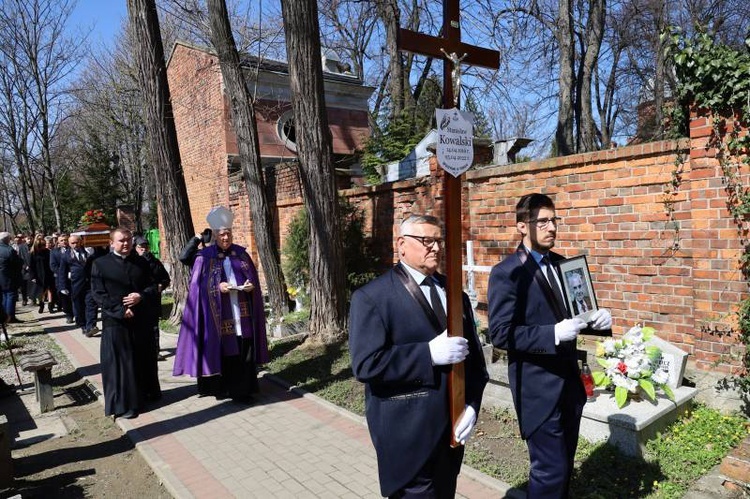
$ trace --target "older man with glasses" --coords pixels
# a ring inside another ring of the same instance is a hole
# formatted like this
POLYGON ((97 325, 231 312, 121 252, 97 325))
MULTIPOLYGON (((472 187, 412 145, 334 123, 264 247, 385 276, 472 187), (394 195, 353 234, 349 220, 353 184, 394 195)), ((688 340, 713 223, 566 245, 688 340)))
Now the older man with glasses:
POLYGON ((527 496, 531 498, 567 498, 583 407, 586 397, 577 362, 576 343, 578 334, 588 327, 605 332, 611 327, 611 316, 608 310, 600 309, 591 316, 589 324, 579 317, 570 318, 561 289, 561 278, 553 264, 565 258, 551 251, 555 244, 561 219, 557 217, 553 201, 546 195, 534 193, 522 197, 516 206, 516 229, 523 238, 516 251, 493 268, 490 275, 488 293, 490 334, 494 345, 508 351, 508 377, 522 437, 527 443, 530 459, 530 474, 527 496))
POLYGON ((446 331, 445 278, 437 272, 444 243, 439 220, 431 216, 413 215, 402 222, 397 243, 400 261, 395 267, 355 292, 351 301, 349 343, 353 372, 357 379, 366 385, 366 414, 370 433, 377 455, 381 494, 394 498, 417 497, 452 498, 455 494, 457 478, 463 457, 463 446, 450 448, 451 431, 461 445, 468 439, 474 426, 488 377, 468 297, 463 295, 463 336, 448 336, 446 331), (448 376, 451 365, 465 361, 466 410, 456 427, 452 429, 449 411, 448 376))

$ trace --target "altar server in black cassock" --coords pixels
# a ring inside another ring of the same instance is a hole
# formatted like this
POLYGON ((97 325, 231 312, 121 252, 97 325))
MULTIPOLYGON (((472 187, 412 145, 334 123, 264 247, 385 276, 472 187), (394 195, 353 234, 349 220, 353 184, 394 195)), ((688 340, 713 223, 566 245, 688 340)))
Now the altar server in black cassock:
POLYGON ((157 309, 156 305, 157 287, 146 260, 132 252, 132 233, 126 229, 117 229, 112 233, 110 241, 112 253, 94 260, 91 277, 93 294, 102 311, 103 330, 101 344, 101 361, 105 403, 105 414, 126 418, 136 418, 146 399, 154 397, 160 391, 156 368, 152 326, 157 309))

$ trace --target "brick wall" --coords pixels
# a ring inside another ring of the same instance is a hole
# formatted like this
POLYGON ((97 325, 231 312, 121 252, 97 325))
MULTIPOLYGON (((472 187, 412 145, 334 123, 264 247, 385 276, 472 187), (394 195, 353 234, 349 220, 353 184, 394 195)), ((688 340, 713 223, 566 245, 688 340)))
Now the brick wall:
MULTIPOLYGON (((654 326, 661 336, 691 353, 699 368, 727 372, 736 366, 740 348, 734 338, 713 336, 706 329, 729 329, 734 326, 732 312, 748 290, 737 264, 741 246, 736 227, 726 209, 726 196, 715 152, 707 147, 712 127, 705 116, 693 115, 689 138, 643 144, 532 162, 484 168, 467 172, 463 186, 462 240, 474 240, 475 265, 490 267, 515 250, 520 238, 515 229, 514 206, 520 196, 533 191, 551 195, 564 222, 559 231, 557 250, 567 256, 586 254, 600 306, 612 309, 617 335, 639 322, 654 326), (679 155, 684 154, 679 190, 672 196, 673 220, 668 217, 664 201, 679 155)), ((193 219, 201 231, 208 210, 219 203, 230 206, 235 213, 235 240, 248 247, 262 270, 252 239, 252 228, 244 184, 240 177, 229 179, 225 167, 228 151, 233 150, 218 66, 212 54, 186 54, 177 47, 168 70, 193 219)), ((396 261, 394 234, 397 224, 410 213, 426 213, 442 216, 442 173, 432 160, 432 176, 371 187, 360 187, 341 191, 365 216, 367 233, 384 268, 396 261)), ((280 248, 286 238, 289 221, 303 206, 295 161, 264 167, 280 248)), ((476 272, 480 319, 486 321, 487 272, 476 272)), ((258 124, 261 135, 272 132, 258 124)), ((344 139, 338 146, 347 147, 344 139)))
MULTIPOLYGON (((244 181, 241 174, 229 174, 228 163, 238 152, 236 135, 231 124, 229 107, 226 99, 217 57, 204 49, 180 42, 175 44, 167 64, 167 75, 173 103, 175 122, 190 205, 190 209, 197 233, 206 227, 205 217, 212 207, 220 205, 229 207, 234 213, 234 239, 236 243, 247 247, 257 262, 257 252, 252 234, 253 229, 244 181)), ((280 207, 289 202, 298 207, 278 213, 281 217, 274 220, 278 232, 283 235, 287 221, 299 208, 301 201, 295 162, 297 154, 282 141, 277 132, 279 118, 292 109, 290 103, 277 100, 259 99, 255 103, 256 118, 260 149, 269 190, 269 199, 276 200, 280 207)), ((351 155, 363 148, 363 142, 369 134, 368 115, 366 109, 348 109, 329 106, 328 117, 337 167, 350 167, 351 155)), ((280 78, 277 85, 286 86, 286 78, 280 78)), ((348 177, 339 177, 339 181, 349 183, 348 177)), ((261 277, 264 272, 260 263, 261 277)))
MULTIPOLYGON (((718 163, 711 151, 705 148, 710 130, 705 117, 693 118, 691 137, 675 141, 663 141, 559 158, 473 170, 466 174, 463 189, 463 240, 474 240, 475 265, 490 267, 515 250, 520 238, 516 232, 514 206, 520 196, 529 192, 542 192, 553 197, 564 224, 559 229, 557 250, 567 256, 586 254, 600 306, 612 310, 617 335, 639 322, 655 327, 661 336, 691 353, 699 368, 727 372, 736 366, 741 349, 734 338, 720 338, 705 331, 706 326, 727 329, 733 326, 732 311, 748 290, 737 267, 741 246, 734 223, 728 213, 718 163), (684 158, 681 184, 674 197, 674 221, 670 221, 663 199, 680 153, 684 158)), ((442 216, 442 171, 437 171, 433 157, 431 177, 340 191, 365 214, 366 230, 384 267, 397 260, 394 237, 399 221, 413 212, 442 216)), ((285 239, 287 221, 300 208, 301 199, 294 189, 295 175, 288 175, 277 183, 278 200, 275 210, 281 223, 280 243, 285 239)), ((475 273, 481 321, 486 322, 487 272, 475 273)))
POLYGON ((167 72, 183 168, 190 203, 189 207, 197 232, 206 227, 205 217, 213 206, 229 204, 229 187, 227 165, 228 136, 226 114, 220 70, 215 56, 178 43, 173 50, 167 72))

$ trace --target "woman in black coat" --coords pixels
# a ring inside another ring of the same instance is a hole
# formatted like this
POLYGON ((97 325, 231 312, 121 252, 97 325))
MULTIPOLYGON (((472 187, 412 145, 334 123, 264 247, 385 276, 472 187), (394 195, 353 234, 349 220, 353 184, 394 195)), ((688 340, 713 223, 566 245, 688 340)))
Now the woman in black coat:
POLYGON ((35 285, 34 295, 38 297, 39 309, 39 313, 43 312, 44 308, 45 298, 48 303, 48 309, 51 314, 53 310, 55 291, 54 277, 50 265, 50 246, 54 246, 52 237, 49 236, 45 238, 37 236, 34 241, 30 254, 31 255, 30 276, 32 281, 35 285))

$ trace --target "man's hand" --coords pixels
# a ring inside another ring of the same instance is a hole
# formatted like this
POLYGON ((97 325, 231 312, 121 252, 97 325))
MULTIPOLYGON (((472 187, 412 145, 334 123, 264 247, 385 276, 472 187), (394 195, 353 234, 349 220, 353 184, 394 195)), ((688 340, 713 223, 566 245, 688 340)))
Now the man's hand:
POLYGON ((436 337, 428 343, 433 366, 434 365, 448 365, 458 363, 464 360, 468 354, 469 350, 468 345, 468 341, 463 337, 449 337, 446 329, 442 334, 436 337))
POLYGON ((131 307, 136 305, 141 302, 142 298, 140 294, 135 292, 127 295, 123 298, 123 305, 127 307, 131 307))
POLYGON ((469 437, 476 423, 476 413, 474 409, 471 405, 466 405, 464 412, 454 429, 454 436, 456 441, 463 445, 469 437))
POLYGON ((611 329, 612 323, 611 313, 608 309, 602 308, 596 311, 590 318, 590 320, 593 324, 591 325, 592 329, 597 330, 602 330, 611 329))
POLYGON ((126 308, 124 315, 125 320, 126 319, 130 319, 133 318, 135 314, 131 308, 126 308))
POLYGON ((230 292, 229 285, 227 282, 220 282, 219 285, 219 291, 222 293, 228 293, 230 292))
POLYGON ((563 341, 570 341, 575 340, 580 331, 587 327, 587 323, 583 320, 579 318, 574 318, 570 319, 566 319, 554 325, 555 341, 556 345, 563 341))
POLYGON ((246 280, 244 284, 243 282, 243 290, 244 292, 249 293, 253 291, 254 289, 254 284, 252 283, 248 280, 246 280))
POLYGON ((204 245, 208 245, 211 241, 212 237, 213 234, 211 229, 210 228, 206 228, 198 237, 200 238, 204 245))

